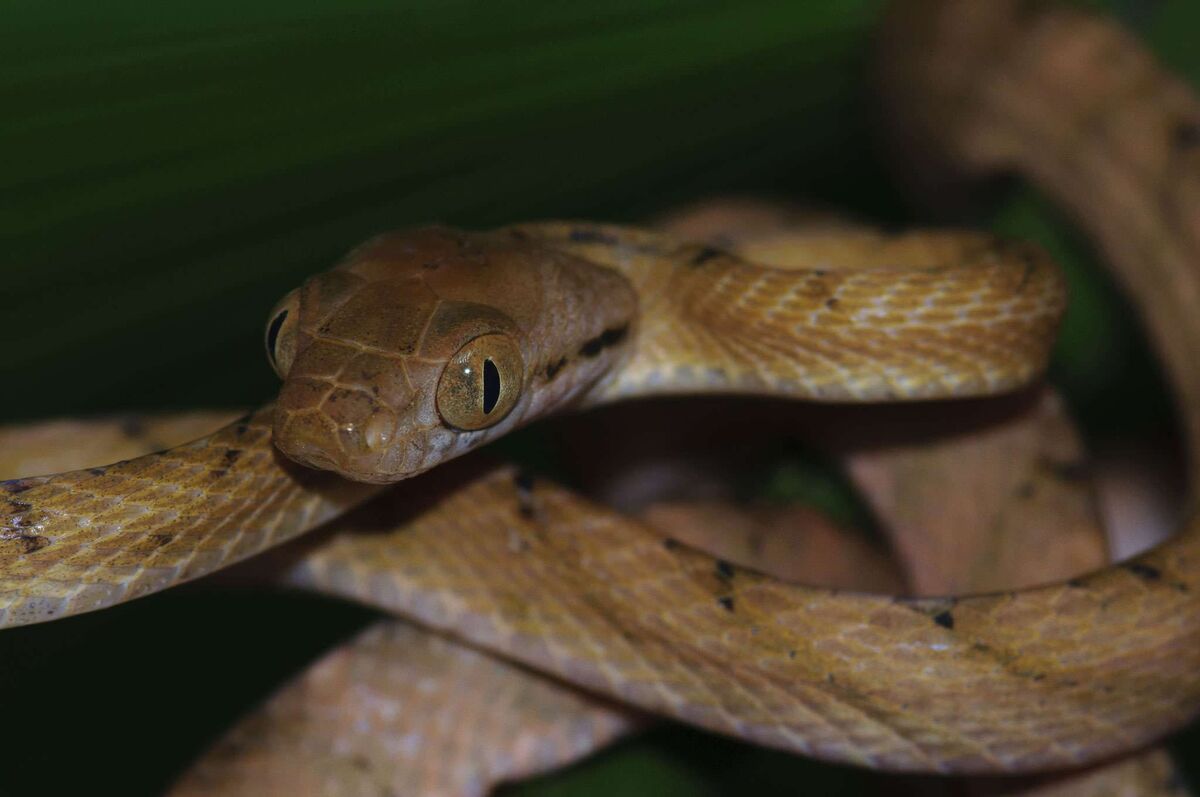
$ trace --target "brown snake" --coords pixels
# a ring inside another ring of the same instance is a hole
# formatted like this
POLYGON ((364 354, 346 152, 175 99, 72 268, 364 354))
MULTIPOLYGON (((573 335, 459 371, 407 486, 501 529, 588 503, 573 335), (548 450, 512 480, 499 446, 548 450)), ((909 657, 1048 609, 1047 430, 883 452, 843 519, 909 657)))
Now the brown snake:
MULTIPOLYGON (((743 392, 842 401, 981 395, 1020 387, 1040 374, 1063 300, 1059 279, 1037 250, 976 235, 848 236, 843 244, 850 268, 835 268, 836 254, 795 250, 789 268, 763 268, 713 249, 631 229, 547 223, 472 235, 433 230, 377 239, 285 301, 272 320, 273 354, 286 379, 279 403, 194 444, 106 467, 0 484, 0 621, 12 626, 99 608, 179 583, 298 535, 373 495, 378 489, 284 463, 271 443, 307 462, 380 483, 411 476, 557 408, 667 392, 743 392)), ((910 600, 799 587, 748 571, 731 572, 702 552, 667 545, 647 527, 554 486, 501 468, 476 477, 416 515, 398 498, 421 499, 420 479, 396 492, 400 521, 389 534, 342 535, 297 566, 289 577, 390 609, 591 690, 649 710, 782 748, 881 768, 962 772, 1023 771, 1081 764, 1144 745, 1188 720, 1200 706, 1200 529, 1192 522, 1170 543, 1130 562, 1060 584, 1014 592, 959 598, 910 600)), ((1195 229, 1167 227, 1154 263, 1114 256, 1139 295, 1156 297, 1162 316, 1151 321, 1190 407, 1196 394, 1186 311, 1197 281, 1195 229)), ((1194 169, 1179 196, 1196 197, 1194 169)), ((1193 441, 1200 422, 1187 415, 1193 441)))

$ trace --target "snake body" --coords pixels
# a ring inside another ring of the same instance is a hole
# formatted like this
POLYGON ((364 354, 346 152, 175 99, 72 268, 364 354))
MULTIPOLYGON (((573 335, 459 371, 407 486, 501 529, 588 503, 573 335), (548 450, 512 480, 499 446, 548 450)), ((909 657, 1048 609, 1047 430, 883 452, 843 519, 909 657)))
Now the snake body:
MULTIPOLYGON (((367 355, 382 358, 380 339, 353 335, 352 324, 378 325, 355 304, 378 281, 385 297, 414 274, 434 274, 454 288, 469 282, 452 271, 470 272, 473 295, 445 289, 410 326, 418 338, 393 340, 392 356, 408 368, 415 356, 445 367, 460 346, 501 333, 521 340, 521 395, 498 426, 528 421, 539 388, 586 405, 642 392, 736 390, 840 400, 972 395, 1019 386, 1040 373, 1063 302, 1062 281, 1039 250, 971 234, 861 238, 855 262, 887 264, 879 269, 770 268, 647 232, 553 223, 475 235, 439 230, 400 234, 358 249, 332 276, 349 290, 335 296, 322 276, 301 290, 296 324, 278 336, 286 379, 279 412, 267 408, 197 443, 101 469, 4 483, 10 510, 4 580, 10 624, 93 608, 193 577, 306 530, 379 489, 290 465, 273 449, 272 437, 295 454, 325 444, 325 464, 357 477, 367 437, 319 437, 300 424, 302 446, 288 441, 297 414, 308 412, 361 428, 373 417, 328 413, 362 390, 367 355), (524 252, 533 269, 579 267, 576 278, 555 277, 585 295, 583 277, 632 286, 640 315, 585 322, 559 346, 540 348, 525 338, 531 328, 528 293, 512 308, 504 303, 513 252, 524 252), (441 305, 470 330, 435 353, 420 340, 441 305), (321 401, 301 402, 292 392, 292 379, 319 384, 321 401), (482 326, 461 308, 489 301, 482 326), (344 343, 331 356, 323 346, 333 334, 344 343)), ((1109 754, 1175 726, 1193 711, 1191 644, 1197 631, 1187 560, 1192 538, 1131 565, 1058 586, 989 597, 924 601, 847 594, 788 585, 746 571, 729 580, 704 553, 669 548, 647 528, 547 484, 534 487, 501 470, 461 488, 395 534, 340 543, 307 561, 294 576, 404 613, 623 701, 773 745, 886 768, 970 771, 1039 768, 1109 754)), ((447 457, 477 445, 489 435, 437 426, 399 444, 447 457)), ((437 414, 439 379, 412 380, 409 391, 437 414)))
MULTIPOLYGON (((278 402, 196 443, 107 467, 0 483, 0 623, 13 626, 98 608, 193 578, 304 532, 377 494, 380 484, 414 476, 442 463, 547 412, 651 394, 706 392, 759 393, 827 401, 870 401, 980 396, 1021 387, 1040 375, 1064 300, 1061 281, 1039 250, 975 235, 845 236, 848 269, 833 268, 800 245, 775 268, 643 230, 554 222, 471 234, 436 228, 377 239, 285 300, 272 319, 274 361, 286 380, 278 402), (319 474, 285 461, 275 446, 303 463, 338 472, 319 474)), ((503 468, 465 479, 444 495, 414 479, 391 493, 396 519, 389 534, 341 535, 293 568, 288 578, 388 608, 585 688, 660 713, 785 749, 887 769, 953 772, 1027 771, 1079 765, 1143 746, 1196 715, 1200 700, 1200 526, 1190 521, 1173 540, 1135 559, 1064 583, 963 598, 905 599, 794 586, 666 542, 648 527, 546 482, 503 468)), ((1188 226, 1158 228, 1137 214, 1143 239, 1161 232, 1161 266, 1129 271, 1143 253, 1115 258, 1140 296, 1154 295, 1177 322, 1197 285, 1188 226), (1165 275, 1181 284, 1176 294, 1152 286, 1165 275)), ((1194 394, 1189 355, 1200 333, 1164 347, 1189 407, 1194 394)), ((1064 187, 1075 174, 1046 170, 1048 184, 1064 187)))

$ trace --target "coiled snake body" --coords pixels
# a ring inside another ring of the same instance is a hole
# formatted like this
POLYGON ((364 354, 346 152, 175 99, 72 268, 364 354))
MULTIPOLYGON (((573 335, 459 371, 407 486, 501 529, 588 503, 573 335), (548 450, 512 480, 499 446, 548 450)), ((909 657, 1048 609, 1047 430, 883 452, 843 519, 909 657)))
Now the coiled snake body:
MULTIPOLYGON (((195 443, 105 467, 0 483, 0 623, 13 626, 101 608, 194 578, 303 533, 374 496, 382 484, 414 476, 547 413, 649 394, 708 392, 759 393, 825 401, 874 401, 978 396, 1020 388, 1040 375, 1065 301, 1060 278, 1038 249, 971 234, 846 237, 844 263, 824 249, 809 263, 800 244, 779 267, 760 266, 713 248, 629 228, 552 222, 471 234, 436 228, 383 236, 284 299, 267 328, 272 359, 285 381, 278 402, 195 443)), ((500 467, 475 477, 422 511, 403 515, 389 534, 341 535, 291 569, 288 579, 379 605, 582 687, 649 710, 777 747, 881 768, 951 772, 1028 771, 1083 764, 1146 744, 1194 716, 1200 704, 1200 529, 1191 523, 1173 541, 1134 560, 1062 583, 1013 592, 956 598, 904 599, 797 586, 721 564, 702 552, 668 544, 643 525, 541 480, 500 467)))

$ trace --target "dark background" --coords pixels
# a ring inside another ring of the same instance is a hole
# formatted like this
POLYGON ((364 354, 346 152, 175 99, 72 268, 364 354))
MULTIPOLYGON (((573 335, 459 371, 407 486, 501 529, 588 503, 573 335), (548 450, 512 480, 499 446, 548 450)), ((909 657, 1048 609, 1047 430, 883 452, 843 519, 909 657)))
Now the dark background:
MULTIPOLYGON (((881 1, 580 0, 576 2, 317 0, 212 1, 200 4, 10 0, 0 4, 0 415, 3 421, 151 409, 252 406, 270 397, 276 383, 260 348, 265 314, 279 296, 374 231, 435 220, 471 228, 552 216, 635 221, 679 203, 714 194, 747 193, 820 202, 891 227, 932 222, 907 204, 878 157, 866 75, 881 1)), ((0 794, 88 792, 155 793, 223 728, 312 658, 369 620, 371 613, 331 601, 198 585, 102 613, 0 634, 0 794)), ((1069 271, 1074 296, 1053 372, 1093 442, 1170 433, 1169 405, 1134 318, 1072 227, 1034 193, 1014 182, 973 223, 1040 240, 1069 271)), ((850 793, 881 782, 869 774, 814 763, 676 727, 622 745, 566 773, 513 789, 513 794, 770 794, 803 788, 850 793)), ((1167 63, 1194 82, 1200 77, 1200 3, 1095 2, 1139 31, 1167 63)))

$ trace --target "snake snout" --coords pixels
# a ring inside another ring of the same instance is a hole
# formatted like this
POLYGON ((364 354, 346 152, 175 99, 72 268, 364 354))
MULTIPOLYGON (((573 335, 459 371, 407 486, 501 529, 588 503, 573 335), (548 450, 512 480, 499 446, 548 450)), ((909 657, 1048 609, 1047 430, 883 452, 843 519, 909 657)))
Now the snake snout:
POLYGON ((377 481, 381 464, 393 447, 398 429, 397 412, 381 402, 369 392, 355 388, 333 388, 323 385, 318 399, 312 387, 301 383, 285 385, 276 414, 274 432, 276 446, 288 457, 306 466, 335 471, 345 477, 361 481, 377 481))

